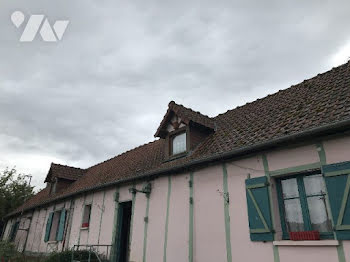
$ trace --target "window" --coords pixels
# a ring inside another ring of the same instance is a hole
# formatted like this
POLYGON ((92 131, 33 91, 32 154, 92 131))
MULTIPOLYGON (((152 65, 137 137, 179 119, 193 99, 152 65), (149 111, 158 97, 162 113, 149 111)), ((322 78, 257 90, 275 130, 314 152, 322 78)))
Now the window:
POLYGON ((277 193, 278 205, 280 213, 280 219, 282 230, 276 228, 278 232, 283 232, 282 239, 306 240, 320 237, 322 239, 350 240, 350 161, 346 161, 327 165, 322 165, 322 176, 318 170, 302 173, 304 174, 289 176, 285 176, 274 179, 276 188, 268 181, 267 176, 248 178, 245 181, 247 206, 250 235, 251 241, 274 241, 275 239, 272 217, 271 206, 274 202, 270 197, 270 192, 277 193), (307 233, 304 231, 318 231, 320 234, 307 233), (329 212, 332 212, 333 220, 332 224, 330 220, 331 216, 329 212))
POLYGON ((57 230, 58 232, 59 223, 61 212, 62 211, 57 211, 53 213, 52 223, 50 232, 49 241, 54 241, 56 240, 57 230))
POLYGON ((66 214, 67 212, 64 208, 63 210, 51 212, 49 215, 46 226, 45 238, 44 239, 45 242, 50 241, 62 241, 65 228, 65 224, 66 214))
POLYGON ((85 205, 83 215, 82 224, 82 228, 87 228, 89 227, 90 219, 91 209, 91 205, 89 204, 90 205, 85 205))
POLYGON ((19 226, 20 222, 19 224, 19 221, 18 221, 14 223, 11 228, 9 239, 10 242, 13 242, 15 240, 16 236, 19 226))
POLYGON ((179 134, 172 137, 171 142, 171 155, 176 155, 181 153, 186 152, 187 148, 186 137, 186 132, 179 134))
POLYGON ((282 221, 283 239, 289 239, 289 232, 314 231, 320 232, 321 238, 333 238, 332 227, 328 212, 327 213, 326 198, 326 191, 324 179, 322 175, 313 173, 313 174, 302 175, 280 179, 277 184, 277 188, 279 196, 279 202, 282 221))
POLYGON ((52 183, 51 190, 51 194, 55 194, 56 193, 57 181, 56 181, 52 183))
POLYGON ((57 180, 55 177, 51 183, 50 181, 50 194, 55 194, 56 192, 57 184, 57 180))

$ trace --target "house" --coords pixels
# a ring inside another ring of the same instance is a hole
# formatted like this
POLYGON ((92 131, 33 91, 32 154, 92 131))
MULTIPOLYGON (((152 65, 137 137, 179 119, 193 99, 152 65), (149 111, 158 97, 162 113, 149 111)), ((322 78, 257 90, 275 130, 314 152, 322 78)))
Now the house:
POLYGON ((14 242, 19 250, 31 254, 40 254, 91 245, 101 254, 108 256, 110 261, 156 262, 269 261, 281 262, 308 261, 328 262, 333 261, 350 262, 350 200, 348 202, 350 187, 350 62, 289 88, 213 117, 209 117, 171 101, 155 135, 158 139, 86 169, 52 164, 46 178, 47 187, 9 215, 3 238, 14 242))

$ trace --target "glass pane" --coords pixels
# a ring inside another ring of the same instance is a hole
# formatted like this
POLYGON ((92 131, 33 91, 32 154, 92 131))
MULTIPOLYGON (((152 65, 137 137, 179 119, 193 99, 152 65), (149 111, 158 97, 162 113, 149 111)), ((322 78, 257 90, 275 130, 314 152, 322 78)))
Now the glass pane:
POLYGON ((307 196, 312 195, 326 194, 325 193, 325 185, 324 180, 321 174, 316 174, 318 175, 307 176, 303 178, 304 180, 305 189, 306 193, 307 196))
POLYGON ((288 231, 293 232, 304 231, 304 225, 301 207, 299 199, 290 199, 284 201, 285 209, 286 222, 288 230, 288 231))
POLYGON ((283 196, 284 199, 287 198, 299 197, 299 195, 297 183, 297 179, 295 178, 290 178, 292 179, 281 180, 283 196))
POLYGON ((182 134, 175 136, 172 141, 172 153, 173 155, 181 153, 186 151, 186 133, 182 133, 182 134))
POLYGON ((330 232, 332 231, 331 222, 329 218, 328 217, 326 209, 325 198, 320 196, 317 196, 313 197, 308 197, 307 199, 310 217, 312 228, 314 230, 316 230, 320 232, 330 232))

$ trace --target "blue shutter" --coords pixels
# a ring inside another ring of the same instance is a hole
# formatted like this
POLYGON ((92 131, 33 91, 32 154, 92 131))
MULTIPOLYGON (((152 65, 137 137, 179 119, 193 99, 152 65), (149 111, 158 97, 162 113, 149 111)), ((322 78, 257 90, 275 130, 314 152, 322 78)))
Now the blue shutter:
POLYGON ((16 222, 12 225, 10 237, 10 242, 13 242, 15 240, 16 236, 19 226, 20 222, 18 221, 16 222))
POLYGON ((45 236, 44 240, 45 242, 49 241, 50 234, 52 223, 54 213, 52 211, 49 215, 46 226, 45 236))
POLYGON ((13 237, 15 226, 16 221, 15 223, 11 225, 11 228, 9 236, 9 241, 12 242, 13 241, 13 237))
POLYGON ((60 216, 59 225, 56 238, 57 241, 62 241, 63 239, 64 231, 65 227, 66 213, 67 213, 65 209, 64 208, 61 212, 60 216))
POLYGON ((274 237, 273 235, 272 222, 270 208, 270 203, 267 176, 254 178, 245 180, 246 188, 246 193, 248 213, 249 224, 250 234, 250 239, 253 241, 273 241, 274 237))
POLYGON ((329 201, 332 213, 335 232, 338 240, 350 240, 350 203, 349 199, 350 183, 350 162, 343 162, 341 163, 322 166, 322 171, 325 177, 325 180, 328 193, 329 201))

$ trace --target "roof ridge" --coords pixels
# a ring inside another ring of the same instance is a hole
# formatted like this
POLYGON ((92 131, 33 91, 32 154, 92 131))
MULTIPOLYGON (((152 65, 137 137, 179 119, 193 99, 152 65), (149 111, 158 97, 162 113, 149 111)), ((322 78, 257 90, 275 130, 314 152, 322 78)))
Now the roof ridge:
POLYGON ((62 164, 52 162, 51 165, 55 165, 63 167, 74 168, 74 169, 87 170, 85 168, 75 167, 62 164))
POLYGON ((172 106, 176 106, 183 107, 184 109, 192 111, 194 113, 198 114, 202 116, 204 116, 208 118, 213 120, 213 118, 200 112, 201 111, 196 111, 189 107, 187 107, 181 104, 177 104, 176 102, 172 100, 172 101, 169 102, 169 107, 172 106))
POLYGON ((328 74, 332 72, 333 71, 339 70, 344 67, 349 66, 350 66, 350 60, 347 62, 336 67, 332 67, 332 68, 322 73, 319 73, 316 75, 307 79, 304 79, 303 81, 296 84, 292 84, 292 85, 284 89, 281 89, 274 93, 268 94, 261 98, 258 98, 252 101, 251 101, 239 106, 237 106, 231 109, 229 109, 225 112, 219 114, 211 118, 211 119, 215 120, 219 117, 226 114, 226 113, 231 112, 237 109, 238 109, 265 99, 272 96, 275 96, 284 92, 288 91, 292 88, 299 86, 313 80, 326 74, 328 74))

